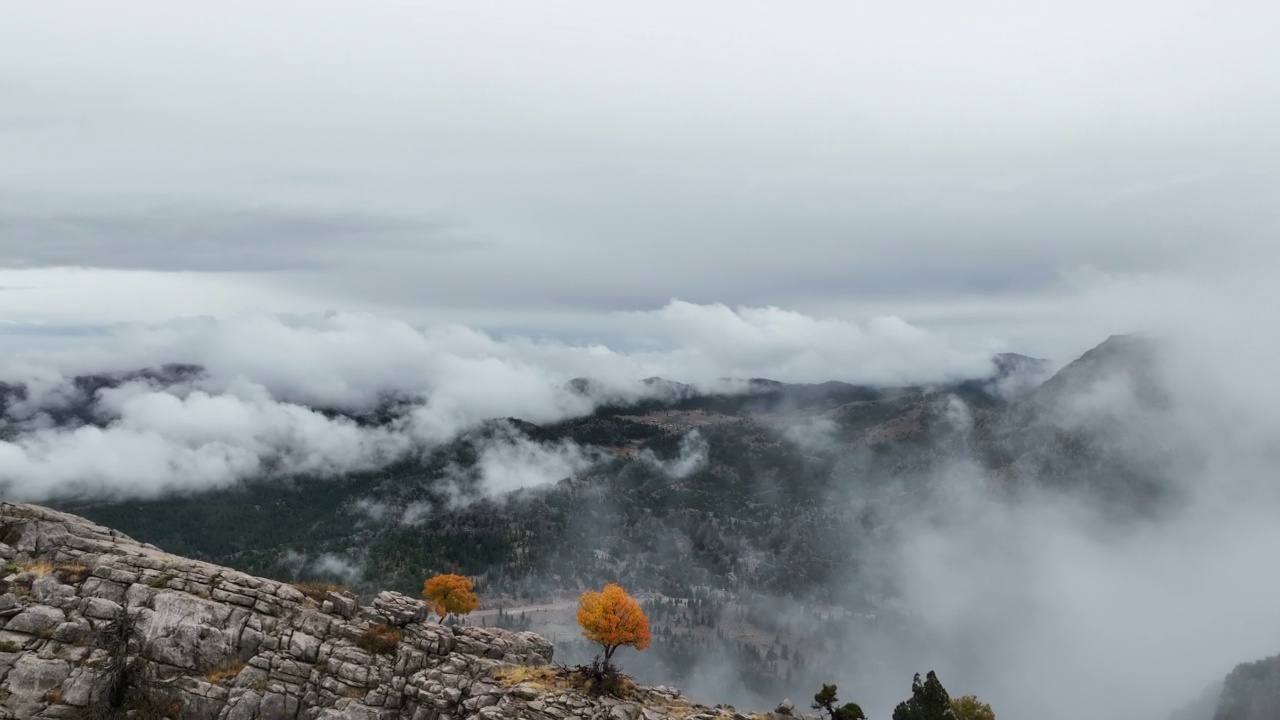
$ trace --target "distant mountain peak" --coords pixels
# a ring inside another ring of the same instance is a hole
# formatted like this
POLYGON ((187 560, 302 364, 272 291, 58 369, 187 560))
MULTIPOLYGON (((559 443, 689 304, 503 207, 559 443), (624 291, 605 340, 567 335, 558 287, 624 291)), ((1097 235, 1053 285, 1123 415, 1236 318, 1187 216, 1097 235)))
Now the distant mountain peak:
POLYGON ((1024 373, 1047 374, 1053 363, 1049 360, 1016 353, 1000 353, 993 356, 992 361, 995 366, 995 374, 997 378, 1001 378, 1024 373))
POLYGON ((1036 394, 1055 396, 1074 392, 1110 377, 1122 376, 1146 385, 1158 359, 1158 343, 1148 336, 1140 334, 1117 334, 1111 336, 1062 368, 1037 389, 1036 394))

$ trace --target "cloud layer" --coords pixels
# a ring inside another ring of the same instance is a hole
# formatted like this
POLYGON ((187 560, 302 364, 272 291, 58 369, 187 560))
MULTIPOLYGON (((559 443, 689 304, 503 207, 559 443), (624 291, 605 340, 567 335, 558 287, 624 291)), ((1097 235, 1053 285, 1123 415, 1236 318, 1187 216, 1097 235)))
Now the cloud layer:
MULTIPOLYGON (((587 413, 599 402, 641 397, 662 390, 639 381, 656 375, 708 389, 735 390, 732 378, 765 377, 787 381, 843 380, 871 384, 902 384, 987 375, 993 366, 986 351, 957 348, 945 338, 888 317, 861 324, 770 308, 738 308, 673 301, 660 310, 619 314, 617 321, 633 340, 627 349, 519 336, 500 338, 457 324, 417 329, 405 323, 360 313, 286 317, 263 314, 177 320, 157 325, 127 325, 78 341, 73 349, 9 356, 0 363, 0 381, 26 387, 26 398, 12 397, 5 415, 6 440, 0 442, 0 465, 11 494, 31 499, 70 490, 150 495, 163 491, 224 486, 242 478, 268 473, 325 475, 375 467, 414 450, 444 442, 487 419, 512 417, 540 424, 587 413), (90 390, 72 383, 75 375, 128 372, 169 363, 197 364, 204 372, 132 379, 114 387, 90 390), (569 387, 570 379, 591 378, 586 393, 569 387), (55 422, 75 410, 81 423, 55 422), (380 422, 356 422, 379 412, 380 422)), ((479 468, 485 487, 495 493, 571 475, 590 458, 575 447, 546 448, 512 440, 481 456, 479 468)))
POLYGON ((442 253, 467 249, 469 243, 461 238, 452 238, 441 224, 419 219, 268 207, 213 207, 173 205, 148 206, 134 202, 88 203, 71 207, 33 207, 28 203, 0 200, 0 267, 19 268, 74 267, 195 272, 277 271, 324 267, 343 261, 353 245, 362 245, 372 252, 423 252, 442 253))
MULTIPOLYGON (((724 1, 634 9, 573 0, 556 0, 532 9, 490 0, 448 8, 396 5, 354 9, 336 3, 260 5, 234 0, 225 12, 154 2, 129 14, 81 0, 68 12, 34 5, 0 27, 0 43, 13 58, 0 83, 0 269, 2 285, 41 286, 49 267, 78 266, 105 283, 114 267, 201 273, 184 281, 217 297, 197 297, 152 278, 186 314, 241 303, 281 312, 347 308, 500 327, 538 329, 605 311, 657 306, 671 297, 822 312, 865 312, 868 304, 916 304, 956 322, 1016 327, 1016 313, 1054 321, 1040 304, 1062 299, 1065 274, 1081 269, 1197 276, 1220 264, 1243 266, 1275 253, 1279 102, 1268 89, 1280 68, 1270 3, 1244 0, 1225 13, 1198 2, 1039 3, 1012 9, 1001 3, 925 0, 860 6, 817 0, 800 10, 753 1, 748 10, 724 1)), ((29 317, 62 303, 76 323, 97 312, 113 321, 138 319, 149 307, 103 296, 89 280, 36 290, 29 317)), ((1042 340, 1061 329, 1035 327, 1042 340)))

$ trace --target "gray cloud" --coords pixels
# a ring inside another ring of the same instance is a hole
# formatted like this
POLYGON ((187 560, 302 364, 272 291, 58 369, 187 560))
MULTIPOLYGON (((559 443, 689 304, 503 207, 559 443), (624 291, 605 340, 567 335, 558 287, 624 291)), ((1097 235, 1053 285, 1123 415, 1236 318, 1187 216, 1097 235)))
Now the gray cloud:
MULTIPOLYGON (((552 444, 533 442, 523 437, 507 426, 499 426, 494 436, 480 441, 474 466, 465 468, 453 466, 447 470, 445 480, 453 486, 453 501, 460 504, 469 501, 459 490, 473 485, 467 480, 474 480, 480 492, 489 497, 500 496, 522 489, 549 485, 566 478, 576 477, 593 465, 608 457, 603 451, 584 447, 567 440, 552 444)), ((410 507, 406 511, 406 522, 412 523, 424 513, 426 509, 410 507)))
POLYGON ((0 132, 31 131, 46 128, 61 121, 61 119, 31 114, 0 114, 0 132))
POLYGON ((129 207, 138 203, 125 201, 109 211, 97 200, 92 208, 34 210, 27 204, 0 203, 0 266, 23 268, 70 266, 96 268, 218 272, 239 271, 275 271, 312 268, 332 269, 351 260, 351 248, 358 248, 366 257, 384 253, 401 256, 407 253, 435 255, 463 251, 477 243, 459 236, 438 222, 385 216, 300 209, 239 207, 219 209, 189 205, 179 206, 129 207))
POLYGON ((287 9, 243 8, 256 22, 236 24, 196 8, 153 7, 137 18, 84 3, 67 16, 35 8, 0 29, 0 41, 14 56, 5 98, 16 117, 75 116, 78 121, 0 138, 0 185, 17 192, 71 198, 53 215, 9 208, 3 262, 184 270, 289 269, 268 282, 294 295, 270 300, 273 310, 363 309, 405 315, 472 313, 501 328, 515 306, 528 314, 522 330, 540 332, 566 314, 595 314, 594 333, 608 328, 599 311, 657 306, 671 299, 818 310, 888 302, 967 308, 996 329, 1014 330, 991 303, 1061 300, 1072 291, 1063 275, 1083 270, 1190 277, 1276 255, 1279 103, 1266 89, 1280 73, 1267 2, 1240 2, 1230 14, 1143 0, 1071 7, 1031 6, 1012 12, 996 3, 879 5, 852 12, 845 3, 817 2, 800 11, 759 5, 744 13, 727 4, 658 8, 647 14, 565 1, 541 13, 488 1, 449 9, 400 6, 359 13, 329 2, 316 5, 302 28, 287 9), (449 228, 465 228, 465 253, 456 231, 414 218, 448 218, 449 228), (124 208, 107 194, 142 199, 143 210, 124 208))
POLYGON ((278 561, 279 565, 290 572, 296 578, 304 578, 319 577, 339 580, 345 583, 357 583, 363 576, 366 562, 364 558, 343 556, 332 553, 324 553, 314 556, 290 550, 284 553, 278 561))
POLYGON ((642 450, 638 456, 642 461, 650 463, 667 475, 677 479, 683 479, 705 467, 708 461, 710 446, 697 429, 682 436, 677 455, 669 459, 663 459, 647 448, 642 450))

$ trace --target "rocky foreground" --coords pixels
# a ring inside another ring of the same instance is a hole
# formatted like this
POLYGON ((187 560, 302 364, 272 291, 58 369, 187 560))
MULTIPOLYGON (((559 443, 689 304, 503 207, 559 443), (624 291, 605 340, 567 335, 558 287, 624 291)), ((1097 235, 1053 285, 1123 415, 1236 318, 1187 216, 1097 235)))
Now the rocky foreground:
POLYGON ((552 666, 552 644, 536 634, 437 625, 417 599, 383 591, 365 607, 351 594, 315 586, 299 586, 255 577, 223 567, 171 555, 79 517, 31 505, 0 502, 0 561, 6 562, 0 596, 0 718, 113 718, 208 720, 446 720, 516 718, 532 720, 746 720, 730 708, 697 706, 670 688, 632 688, 622 698, 593 696, 568 671, 552 666))

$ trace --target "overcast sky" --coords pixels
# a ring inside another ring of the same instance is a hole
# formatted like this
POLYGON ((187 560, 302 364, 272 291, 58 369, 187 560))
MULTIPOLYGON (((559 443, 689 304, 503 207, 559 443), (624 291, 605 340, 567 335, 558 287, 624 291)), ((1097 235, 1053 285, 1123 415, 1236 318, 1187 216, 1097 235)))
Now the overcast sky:
POLYGON ((624 346, 617 313, 656 313, 674 299, 709 307, 777 308, 855 323, 893 315, 970 350, 996 346, 1067 359, 1133 319, 1096 300, 1100 287, 1227 285, 1243 272, 1275 278, 1280 180, 1280 4, 1262 1, 950 2, 584 2, 309 2, 11 3, 0 26, 0 311, 6 351, 107 324, 206 314, 364 312, 413 324, 460 323, 491 332, 624 346))

